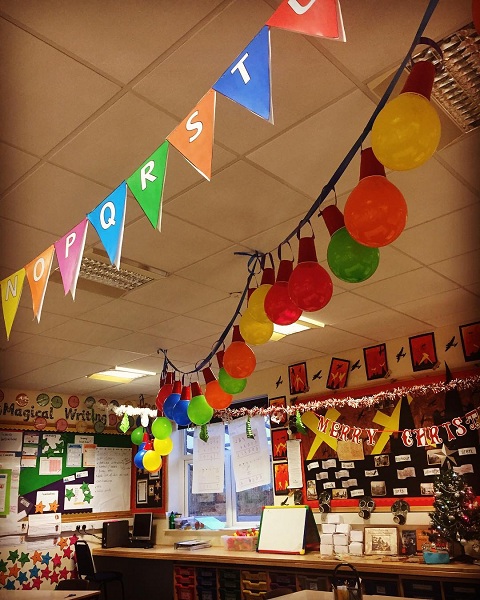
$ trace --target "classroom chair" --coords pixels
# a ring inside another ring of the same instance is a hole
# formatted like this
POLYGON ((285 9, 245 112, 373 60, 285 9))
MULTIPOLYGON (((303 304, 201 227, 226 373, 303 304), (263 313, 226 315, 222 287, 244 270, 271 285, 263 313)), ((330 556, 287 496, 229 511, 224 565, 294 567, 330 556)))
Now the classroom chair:
POLYGON ((287 595, 293 593, 292 589, 284 587, 280 588, 278 588, 265 592, 263 596, 264 600, 267 600, 287 595))
MULTIPOLYGON (((103 594, 105 600, 108 600, 108 584, 112 582, 119 582, 122 592, 122 599, 124 600, 125 596, 124 592, 123 577, 122 573, 117 571, 96 571, 92 555, 88 543, 83 540, 78 540, 75 544, 76 559, 79 578, 87 580, 87 582, 98 585, 103 594)), ((112 596, 116 599, 116 595, 112 596)))
POLYGON ((58 582, 55 589, 58 590, 86 591, 90 589, 90 585, 89 581, 85 579, 80 579, 74 578, 72 579, 65 579, 58 582))

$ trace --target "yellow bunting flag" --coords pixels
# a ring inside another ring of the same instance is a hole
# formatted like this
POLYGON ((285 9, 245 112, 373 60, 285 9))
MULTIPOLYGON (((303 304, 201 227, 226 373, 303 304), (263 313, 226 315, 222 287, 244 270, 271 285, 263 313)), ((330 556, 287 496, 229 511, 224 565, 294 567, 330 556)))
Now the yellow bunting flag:
POLYGON ((40 322, 41 313, 47 285, 50 274, 54 253, 54 245, 51 246, 25 266, 26 274, 30 287, 32 298, 34 316, 40 322))
POLYGON ((203 176, 210 181, 211 175, 214 130, 216 95, 215 91, 211 89, 199 102, 196 106, 182 122, 169 135, 167 139, 192 165, 203 176))
POLYGON ((24 267, 17 272, 2 280, 0 284, 1 288, 3 313, 7 336, 7 340, 9 340, 11 330, 18 307, 22 292, 26 272, 24 267))

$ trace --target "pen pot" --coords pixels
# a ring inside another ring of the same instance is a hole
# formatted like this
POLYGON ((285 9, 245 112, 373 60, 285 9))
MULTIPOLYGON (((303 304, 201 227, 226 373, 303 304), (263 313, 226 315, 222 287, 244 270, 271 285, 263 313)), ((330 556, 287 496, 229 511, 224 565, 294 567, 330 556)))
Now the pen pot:
POLYGON ((354 566, 349 563, 341 563, 335 567, 332 579, 332 585, 334 597, 334 600, 362 600, 363 597, 360 578, 358 573, 354 566), (351 570, 351 573, 339 572, 341 568, 347 568, 351 570))

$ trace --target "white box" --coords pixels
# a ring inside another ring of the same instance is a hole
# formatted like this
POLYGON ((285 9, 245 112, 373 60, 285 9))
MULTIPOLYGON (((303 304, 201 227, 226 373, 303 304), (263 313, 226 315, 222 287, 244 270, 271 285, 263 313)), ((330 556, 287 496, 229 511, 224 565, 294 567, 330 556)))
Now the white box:
POLYGON ((332 523, 326 523, 322 524, 322 532, 325 533, 331 533, 331 534, 335 533, 336 529, 336 524, 332 523))
POLYGON ((334 546, 341 545, 347 546, 349 542, 348 536, 345 534, 340 533, 336 533, 334 534, 333 535, 333 542, 334 546))
POLYGON ((326 523, 332 523, 337 524, 342 523, 344 522, 343 517, 341 514, 333 513, 327 513, 326 516, 326 523))
POLYGON ((332 556, 333 554, 333 545, 324 544, 320 544, 320 554, 326 556, 332 556))
POLYGON ((350 554, 362 556, 363 554, 363 543, 359 542, 351 542, 349 545, 349 550, 350 554))
POLYGON ((322 544, 329 545, 333 545, 333 534, 327 533, 321 533, 320 536, 320 543, 322 544))
POLYGON ((348 554, 349 552, 349 547, 346 545, 334 545, 334 549, 335 553, 340 554, 348 554))
POLYGON ((364 533, 363 530, 358 530, 352 529, 350 532, 350 541, 353 542, 363 542, 364 537, 364 533))
POLYGON ((340 523, 335 525, 336 529, 336 533, 342 533, 347 535, 347 537, 350 533, 351 529, 351 525, 346 523, 340 523))

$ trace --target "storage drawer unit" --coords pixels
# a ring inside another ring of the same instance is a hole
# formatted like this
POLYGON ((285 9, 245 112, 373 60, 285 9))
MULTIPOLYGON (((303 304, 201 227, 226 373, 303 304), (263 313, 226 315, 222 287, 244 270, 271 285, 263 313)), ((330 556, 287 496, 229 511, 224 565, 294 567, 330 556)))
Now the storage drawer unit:
POLYGON ((408 580, 404 579, 402 582, 403 586, 403 596, 407 597, 434 600, 443 600, 442 598, 441 583, 437 581, 421 580, 422 581, 414 580, 408 580))
POLYGON ((317 577, 308 575, 297 575, 297 586, 299 590, 308 590, 327 591, 331 591, 331 585, 329 581, 328 577, 322 576, 317 577))
POLYGON ((444 598, 446 600, 478 600, 480 597, 480 583, 478 584, 466 582, 443 582, 444 598))
POLYGON ((397 580, 387 579, 377 579, 364 578, 362 581, 364 589, 365 594, 370 595, 398 596, 399 596, 399 585, 397 580))

